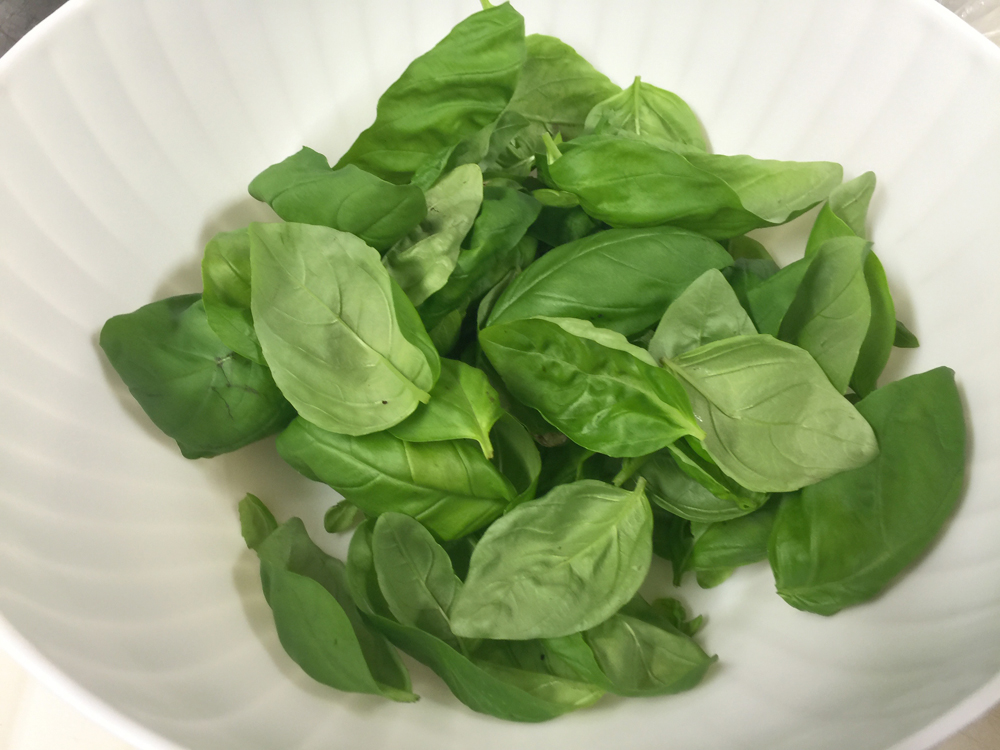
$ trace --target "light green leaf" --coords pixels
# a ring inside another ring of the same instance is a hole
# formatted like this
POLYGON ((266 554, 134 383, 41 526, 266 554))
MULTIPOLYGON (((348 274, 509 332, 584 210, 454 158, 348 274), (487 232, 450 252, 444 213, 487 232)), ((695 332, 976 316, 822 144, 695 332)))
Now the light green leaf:
POLYGON ((393 292, 393 283, 382 266, 377 252, 352 235, 324 227, 290 223, 251 225, 252 305, 257 334, 277 385, 300 414, 323 428, 348 434, 365 434, 382 430, 402 420, 428 398, 437 376, 437 354, 406 298, 393 292))
POLYGON ((418 228, 395 244, 385 256, 384 263, 390 274, 415 305, 420 305, 433 293, 444 287, 456 265, 463 240, 475 221, 483 200, 482 173, 477 165, 470 164, 459 167, 445 176, 426 193, 427 217, 418 228))
POLYGON ((520 505, 490 526, 474 550, 464 587, 454 601, 451 614, 452 631, 463 637, 503 639, 555 638, 585 630, 607 619, 632 597, 646 575, 651 559, 652 513, 641 487, 630 493, 596 481, 587 480, 558 487, 542 498, 520 505))
POLYGON ((401 440, 412 442, 424 442, 467 438, 478 441, 487 459, 493 456, 493 450, 489 436, 491 428, 504 412, 499 403, 499 397, 482 371, 456 360, 442 359, 441 375, 431 393, 430 402, 419 406, 408 418, 388 429, 390 433, 401 440))
POLYGON ((684 382, 695 413, 705 430, 704 446, 721 469, 745 488, 758 492, 781 492, 792 491, 871 461, 879 453, 875 437, 864 418, 830 383, 829 379, 807 352, 763 334, 722 340, 697 349, 665 363, 684 382))

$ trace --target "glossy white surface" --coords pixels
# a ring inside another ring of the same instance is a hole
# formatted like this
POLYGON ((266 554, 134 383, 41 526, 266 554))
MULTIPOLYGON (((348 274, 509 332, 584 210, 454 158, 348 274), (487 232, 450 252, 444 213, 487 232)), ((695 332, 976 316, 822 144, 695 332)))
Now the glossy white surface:
MULTIPOLYGON (((561 35, 621 84, 637 74, 686 96, 704 120, 717 150, 773 157, 842 161, 849 177, 873 168, 881 178, 871 224, 902 317, 922 339, 920 351, 896 351, 890 377, 947 364, 957 369, 969 410, 973 467, 965 499, 947 534, 909 576, 877 602, 825 620, 791 610, 776 597, 767 566, 745 569, 717 591, 684 590, 687 601, 710 617, 705 642, 723 661, 700 689, 675 698, 602 702, 597 708, 541 726, 511 725, 469 713, 419 664, 412 669, 421 704, 401 707, 312 685, 282 653, 237 527, 234 504, 248 490, 276 505, 281 516, 302 515, 316 535, 332 494, 283 468, 267 442, 212 461, 187 462, 151 427, 99 355, 95 336, 105 318, 168 294, 197 290, 200 249, 211 233, 270 215, 246 197, 245 185, 260 169, 306 143, 335 157, 372 118, 375 98, 409 61, 473 8, 458 0, 426 7, 397 0, 358 3, 300 0, 94 0, 70 3, 29 40, 0 61, 0 352, 0 609, 13 628, 0 636, 48 685, 140 747, 234 748, 465 747, 472 736, 481 748, 618 746, 695 750, 927 748, 1000 696, 1000 512, 994 489, 1000 479, 1000 402, 994 390, 1000 340, 996 204, 1000 194, 1000 52, 930 0, 724 0, 635 2, 619 8, 594 0, 520 2, 530 30, 561 35)), ((770 235, 789 259, 809 227, 800 222, 770 235)))

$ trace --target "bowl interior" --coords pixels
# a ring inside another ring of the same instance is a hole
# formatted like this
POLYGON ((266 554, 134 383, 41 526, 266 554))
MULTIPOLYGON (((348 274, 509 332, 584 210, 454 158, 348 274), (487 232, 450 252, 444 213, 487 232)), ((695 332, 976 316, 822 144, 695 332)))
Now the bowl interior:
MULTIPOLYGON (((555 750, 628 744, 636 748, 878 750, 908 738, 1000 673, 1000 510, 994 501, 1000 474, 1000 402, 994 385, 1000 340, 996 206, 1000 191, 1000 53, 930 0, 725 0, 632 2, 520 0, 529 31, 560 35, 620 84, 638 75, 686 97, 703 120, 716 151, 775 158, 836 160, 850 178, 871 168, 879 177, 870 226, 902 319, 921 338, 920 350, 895 350, 886 379, 948 364, 957 371, 972 436, 967 492, 945 535, 908 575, 876 602, 825 619, 793 610, 776 597, 766 564, 742 569, 719 590, 685 587, 679 596, 709 619, 703 643, 722 660, 702 687, 678 697, 626 701, 607 698, 592 709, 538 727, 507 724, 468 712, 427 669, 408 660, 421 701, 416 707, 342 694, 312 683, 282 652, 259 586, 255 558, 243 547, 234 507, 251 490, 286 516, 298 515, 328 550, 343 555, 345 541, 323 534, 321 518, 336 496, 281 464, 270 440, 213 460, 187 461, 145 418, 101 355, 95 341, 104 319, 167 295, 200 290, 200 250, 212 233, 275 217, 245 193, 256 172, 307 144, 335 159, 372 119, 376 98, 410 61, 476 7, 470 2, 278 0, 76 0, 0 62, 0 345, 5 353, 0 382, 0 610, 34 655, 94 695, 103 719, 144 747, 165 746, 154 734, 192 750, 390 746, 453 748, 543 747, 555 750)), ((801 252, 812 214, 762 236, 784 261, 801 252)), ((925 748, 956 726, 960 715, 900 747, 925 748)), ((669 592, 662 566, 650 589, 669 592)))

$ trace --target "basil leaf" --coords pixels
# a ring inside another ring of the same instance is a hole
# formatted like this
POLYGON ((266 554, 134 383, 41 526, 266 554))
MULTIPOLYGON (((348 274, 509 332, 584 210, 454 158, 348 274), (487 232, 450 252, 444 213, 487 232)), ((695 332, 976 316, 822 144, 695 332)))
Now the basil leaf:
POLYGON ((386 433, 352 436, 328 432, 299 417, 278 437, 277 448, 282 458, 307 477, 328 484, 368 515, 397 512, 415 517, 442 539, 454 539, 480 528, 499 516, 515 494, 510 484, 483 455, 482 450, 471 442, 460 440, 425 443, 408 443, 386 433))
POLYGON ((332 534, 345 532, 351 529, 359 520, 363 520, 363 514, 360 509, 348 501, 344 500, 330 507, 324 515, 323 523, 325 531, 332 534))
POLYGON ((483 350, 514 397, 532 409, 537 409, 546 420, 576 443, 593 451, 619 457, 646 455, 685 435, 701 436, 702 432, 692 414, 684 389, 670 373, 644 361, 631 352, 605 346, 591 339, 575 335, 553 320, 535 318, 490 326, 480 332, 479 339, 483 350))
POLYGON ((384 263, 389 273, 415 305, 419 305, 446 284, 456 265, 463 240, 475 221, 483 200, 482 175, 478 166, 472 164, 459 167, 446 175, 426 193, 427 217, 420 226, 393 246, 385 256, 384 263))
POLYGON ((799 346, 811 354, 840 393, 846 392, 871 320, 871 300, 864 273, 865 256, 868 251, 868 243, 858 237, 838 237, 827 241, 815 252, 780 326, 778 338, 799 346))
POLYGON ((100 345, 107 358, 151 421, 163 432, 176 441, 181 453, 188 458, 209 457, 232 451, 279 431, 294 417, 294 410, 278 389, 268 368, 239 355, 222 343, 209 324, 201 295, 194 294, 168 298, 142 307, 131 313, 115 316, 105 322, 100 335, 100 345))
POLYGON ((267 203, 285 221, 319 225, 354 234, 383 253, 425 219, 427 208, 423 192, 418 186, 392 184, 349 164, 338 170, 330 169, 325 156, 304 146, 300 151, 263 171, 248 185, 251 196, 267 203))
MULTIPOLYGON (((397 646, 437 673, 460 701, 473 710, 508 720, 530 722, 546 721, 599 698, 601 689, 588 685, 578 685, 575 690, 561 691, 545 690, 537 678, 528 677, 475 662, 439 638, 418 628, 397 623, 389 614, 388 606, 379 587, 372 544, 374 522, 370 521, 360 527, 352 539, 348 555, 347 572, 350 589, 367 620, 397 646), (583 696, 590 696, 592 700, 582 701, 583 696)), ((542 681, 552 684, 551 679, 542 681)))
MULTIPOLYGON (((261 576, 265 597, 272 610, 279 639, 286 652, 311 677, 319 682, 344 691, 377 694, 400 702, 412 702, 418 699, 411 691, 409 676, 399 657, 385 639, 365 625, 349 593, 344 566, 340 561, 327 555, 310 540, 300 519, 294 518, 276 529, 254 547, 261 561, 261 576)), ((241 505, 260 503, 254 496, 248 496, 241 505)))
POLYGON ((493 449, 488 435, 494 424, 504 413, 497 394, 482 371, 458 361, 441 359, 441 375, 431 392, 429 403, 420 405, 408 418, 389 428, 389 432, 395 437, 408 442, 425 442, 467 438, 478 442, 487 458, 493 457, 493 449))
POLYGON ((554 207, 543 207, 537 219, 528 230, 529 235, 552 247, 556 247, 573 242, 591 234, 598 228, 598 224, 580 207, 566 209, 554 207))
POLYGON ((706 151, 707 145, 700 122, 688 104, 680 97, 673 93, 644 82, 637 76, 630 87, 610 97, 594 107, 588 115, 585 124, 585 132, 603 135, 619 135, 641 138, 659 145, 679 144, 706 151))
POLYGON ((837 187, 831 192, 827 203, 821 210, 814 224, 808 239, 805 254, 809 258, 828 240, 837 237, 858 237, 866 240, 865 224, 869 205, 876 186, 876 175, 872 172, 868 172, 837 187))
POLYGON ((720 497, 712 492, 681 469, 669 450, 662 450, 650 455, 637 472, 647 483, 646 491, 650 500, 662 508, 678 516, 692 521, 707 522, 723 521, 739 517, 751 512, 766 500, 767 494, 744 492, 743 504, 738 504, 733 497, 720 497))
POLYGON ((862 343, 850 382, 851 388, 858 394, 863 397, 875 390, 878 379, 888 362, 892 350, 897 329, 895 317, 895 309, 885 272, 877 256, 870 249, 864 260, 864 276, 871 302, 871 317, 869 327, 862 343))
POLYGON ((582 447, 571 441, 567 441, 561 445, 544 448, 540 451, 542 464, 537 490, 537 495, 541 496, 546 494, 558 485, 576 482, 584 478, 583 473, 584 464, 590 457, 595 456, 594 452, 582 447))
POLYGON ((542 316, 582 319, 629 336, 639 333, 658 322, 665 308, 692 282, 709 269, 727 267, 732 261, 727 252, 716 243, 692 232, 666 227, 604 231, 552 250, 537 260, 508 286, 495 305, 488 321, 490 325, 531 317, 542 316))
POLYGON ((511 504, 516 505, 534 498, 541 470, 541 459, 538 448, 528 431, 514 417, 504 413, 494 425, 491 433, 495 447, 493 460, 499 471, 511 482, 517 494, 511 504))
POLYGON ((393 283, 381 263, 378 253, 356 237, 329 228, 300 224, 251 224, 252 307, 257 334, 277 385, 300 414, 323 428, 348 434, 364 434, 379 431, 399 422, 427 400, 438 373, 437 353, 422 327, 418 329, 405 316, 417 316, 403 295, 393 293, 393 283))
POLYGON ((748 156, 725 156, 686 151, 682 154, 635 139, 592 136, 568 150, 546 170, 555 187, 579 196, 582 207, 593 217, 616 227, 648 227, 667 224, 699 232, 717 240, 732 237, 756 228, 786 223, 823 200, 842 179, 841 166, 827 162, 785 162, 756 160, 748 156))
POLYGON ((207 243, 202 261, 203 301, 209 325, 224 344, 238 354, 261 365, 266 365, 254 327, 251 309, 250 241, 247 228, 231 232, 218 233, 207 243))
POLYGON ((474 133, 495 121, 510 101, 520 77, 526 54, 523 17, 509 4, 505 3, 474 14, 457 24, 449 34, 431 50, 413 61, 399 79, 390 86, 379 100, 375 123, 362 133, 338 163, 336 169, 351 163, 392 183, 406 183, 428 157, 474 133))
POLYGON ((894 346, 900 348, 919 348, 919 341, 915 335, 907 329, 903 323, 897 320, 895 328, 894 346))
POLYGON ((630 493, 593 480, 586 480, 554 489, 544 497, 516 507, 489 527, 473 551, 466 583, 454 601, 451 614, 452 630, 460 636, 509 639, 554 638, 585 630, 608 618, 636 592, 647 572, 651 557, 652 515, 641 486, 630 493))
POLYGON ((451 311, 467 305, 485 294, 515 268, 524 268, 534 257, 534 246, 529 248, 521 245, 528 227, 534 222, 540 210, 540 205, 529 195, 509 188, 486 186, 483 190, 482 210, 473 225, 467 241, 467 247, 460 250, 454 269, 443 286, 420 305, 419 312, 426 325, 432 327, 451 311))
POLYGON ((752 319, 759 333, 771 335, 777 337, 783 320, 797 293, 812 262, 812 257, 801 259, 792 263, 757 283, 747 290, 747 301, 752 319))
POLYGON ((799 348, 765 335, 736 337, 709 344, 665 363, 685 384, 694 412, 705 429, 704 446, 720 468, 743 487, 756 492, 789 492, 869 462, 877 455, 878 447, 871 429, 855 408, 839 394, 809 354, 799 348))
POLYGON ((689 570, 688 563, 694 541, 691 531, 692 523, 656 506, 653 506, 654 527, 653 532, 653 551, 655 555, 671 562, 674 586, 681 586, 683 574, 689 570))
POLYGON ((268 536, 278 528, 278 523, 268 508, 255 496, 248 493, 238 505, 238 510, 241 528, 241 533, 248 548, 255 551, 265 540, 268 536))
POLYGON ((747 512, 757 509, 767 498, 767 494, 750 491, 740 485, 722 471, 711 457, 702 442, 688 438, 667 446, 667 450, 675 461, 679 469, 718 497, 735 503, 742 510, 747 512))
POLYGON ((673 358, 685 352, 711 342, 735 336, 757 334, 756 329, 729 284, 719 270, 711 269, 693 281, 665 311, 648 346, 649 353, 656 361, 673 358))
POLYGON ((666 629, 631 615, 619 613, 584 634, 584 638, 593 651, 597 661, 610 683, 610 692, 626 696, 647 696, 673 694, 691 689, 698 684, 717 657, 710 656, 686 634, 666 629))
POLYGON ((860 401, 856 408, 873 427, 881 450, 877 458, 867 465, 837 475, 786 497, 781 504, 770 540, 769 555, 779 594, 793 607, 827 615, 875 597, 928 547, 953 511, 963 485, 965 465, 965 426, 961 401, 950 369, 942 367, 888 384, 860 401))
POLYGON ((711 588, 712 584, 721 583, 720 577, 728 577, 733 569, 768 559, 768 541, 774 522, 778 504, 772 501, 753 513, 734 519, 711 523, 705 528, 696 533, 688 564, 697 574, 699 583, 704 588, 711 588))
POLYGON ((396 513, 387 513, 380 516, 374 526, 371 541, 375 567, 380 589, 392 614, 398 622, 427 631, 458 649, 459 643, 451 631, 448 614, 455 596, 462 584, 453 571, 451 562, 446 552, 420 523, 408 516, 396 513))
POLYGON ((515 92, 508 108, 533 122, 541 124, 549 131, 561 133, 567 140, 582 134, 587 115, 595 105, 622 89, 596 70, 570 46, 555 37, 533 34, 526 37, 527 57, 515 92))
POLYGON ((428 334, 437 352, 443 356, 451 352, 457 345, 461 337, 463 324, 465 320, 466 309, 456 309, 446 315, 432 328, 428 329, 428 334))

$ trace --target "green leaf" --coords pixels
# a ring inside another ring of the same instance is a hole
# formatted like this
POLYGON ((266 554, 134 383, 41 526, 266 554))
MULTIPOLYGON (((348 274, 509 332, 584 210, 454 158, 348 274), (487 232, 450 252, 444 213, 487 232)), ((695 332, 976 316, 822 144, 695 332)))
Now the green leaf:
POLYGON ((427 158, 473 134, 495 121, 510 101, 521 74, 526 55, 523 18, 508 2, 472 15, 461 22, 431 50, 413 61, 399 79, 390 86, 379 100, 375 123, 362 133, 338 163, 336 169, 351 163, 390 182, 406 183, 427 158))
POLYGON ((919 348, 919 341, 915 335, 907 329, 903 323, 897 320, 895 325, 894 346, 900 348, 919 348))
POLYGON ((846 392, 871 321, 871 301, 864 273, 865 256, 868 251, 868 243, 858 237, 839 237, 827 241, 815 252, 780 326, 778 338, 799 346, 811 354, 840 393, 846 392))
POLYGON ((278 524, 270 510, 255 496, 249 493, 240 502, 238 508, 241 526, 241 533, 248 548, 255 551, 272 532, 278 528, 278 524))
POLYGON ((591 451, 568 440, 559 446, 543 448, 540 452, 542 464, 537 490, 539 496, 544 495, 557 486, 563 484, 572 483, 584 478, 583 474, 585 462, 595 454, 591 451))
POLYGON ((658 144, 679 144, 706 151, 707 145, 701 124, 689 105, 680 97, 673 93, 644 82, 637 76, 630 87, 610 97, 594 107, 588 115, 585 124, 585 132, 603 135, 619 135, 643 139, 658 144))
POLYGON ((876 186, 876 178, 874 172, 866 172, 860 176, 842 184, 831 192, 827 203, 820 212, 809 236, 805 252, 807 257, 816 252, 823 243, 830 239, 837 237, 851 236, 867 239, 865 225, 869 205, 876 186))
POLYGON ((468 438, 478 442, 487 458, 493 457, 493 450, 489 436, 491 428, 504 412, 499 403, 499 397, 482 371, 458 361, 442 359, 441 375, 431 392, 429 402, 419 406, 408 418, 388 429, 391 435, 408 442, 425 442, 468 438))
POLYGON ((546 206, 541 211, 537 219, 528 230, 529 235, 552 247, 557 247, 583 238, 592 233, 598 228, 598 224, 581 207, 569 208, 569 209, 546 206))
POLYGON ((426 193, 427 217, 415 230, 395 244, 385 256, 384 263, 389 273, 415 305, 419 305, 446 284, 456 265, 463 240, 475 221, 483 200, 482 174, 476 164, 460 166, 446 175, 426 193))
POLYGON ((732 261, 727 252, 716 243, 692 232, 666 227, 604 231, 552 250, 537 260, 508 286, 495 305, 488 321, 489 325, 538 316, 582 319, 629 336, 639 333, 657 322, 668 305, 679 296, 688 285, 709 269, 727 267, 732 261))
POLYGON ((700 646, 685 634, 667 629, 630 615, 619 613, 583 634, 598 663, 610 682, 610 691, 624 696, 647 696, 673 694, 690 689, 697 685, 717 658, 708 656, 700 646))
POLYGON ((871 317, 869 326, 860 350, 850 383, 852 389, 863 398, 876 389, 878 379, 888 362, 893 347, 897 329, 894 304, 882 264, 874 253, 869 251, 864 262, 864 276, 871 303, 871 317))
POLYGON ((796 295, 801 284, 812 262, 812 257, 801 259, 792 263, 747 289, 747 300, 751 316, 759 333, 771 335, 777 337, 783 320, 796 295))
POLYGON ((377 694, 397 701, 410 702, 417 700, 411 689, 409 676, 399 657, 385 639, 365 625, 349 593, 344 566, 340 561, 327 555, 309 539, 301 520, 293 518, 270 534, 256 549, 261 561, 261 577, 265 596, 272 610, 279 639, 286 652, 311 677, 319 682, 344 691, 377 694))
POLYGON ((246 228, 232 232, 223 232, 214 236, 206 246, 202 262, 203 300, 209 325, 224 344, 238 354, 259 364, 266 365, 254 328, 251 307, 250 239, 246 228))
POLYGON ((652 515, 641 486, 631 493, 596 481, 587 480, 558 487, 542 498, 520 505, 490 526, 474 550, 466 583, 454 602, 451 613, 452 629, 459 636, 506 639, 555 638, 590 628, 611 616, 636 591, 647 573, 651 558, 652 515))
POLYGON ((693 281, 667 309, 661 318, 648 348, 650 354, 655 361, 675 357, 685 352, 711 342, 735 336, 757 334, 756 329, 727 281, 720 271, 712 268, 693 281))
POLYGON ((360 527, 352 539, 348 555, 347 574, 351 592, 369 621, 397 646, 436 672, 449 687, 458 699, 473 710, 508 720, 530 722, 546 721, 581 706, 583 696, 589 695, 592 703, 603 692, 594 686, 580 686, 566 691, 554 690, 552 680, 548 691, 536 679, 533 685, 524 683, 532 678, 514 674, 509 670, 495 670, 489 665, 476 663, 439 638, 418 628, 401 624, 392 619, 378 583, 372 546, 373 521, 368 521, 360 527))
MULTIPOLYGON (((718 497, 735 503, 742 510, 748 512, 757 509, 767 498, 766 494, 747 490, 725 474, 714 461, 701 441, 686 438, 667 446, 667 450, 675 461, 679 469, 718 497)), ((711 520, 723 520, 718 518, 711 520)))
POLYGON ((457 649, 459 645, 449 626, 449 610, 462 583, 454 573, 451 562, 446 552, 420 523, 408 516, 396 513, 387 513, 380 516, 374 526, 371 541, 379 587, 393 616, 402 624, 418 628, 434 635, 457 649))
POLYGON ((689 570, 688 563, 694 542, 691 530, 692 523, 656 506, 653 506, 654 525, 653 532, 653 551, 655 555, 671 562, 674 586, 681 586, 683 574, 689 570))
POLYGON ((534 257, 534 244, 529 248, 521 244, 527 230, 538 215, 541 206, 531 196, 510 188, 487 186, 483 190, 483 199, 481 212, 474 222, 465 247, 460 250, 455 267, 445 285, 420 305, 419 312, 426 325, 432 327, 451 311, 468 305, 485 294, 498 283, 513 269, 526 267, 534 257))
POLYGON ((548 175, 556 188, 578 195, 583 208, 593 217, 616 227, 649 227, 667 224, 699 232, 715 239, 734 237, 756 228, 786 223, 821 201, 841 182, 842 171, 839 165, 827 162, 786 162, 757 160, 747 156, 721 156, 685 150, 684 155, 635 139, 591 136, 571 144, 562 157, 548 167, 548 175))
POLYGON ((243 357, 224 345, 210 326, 200 294, 167 298, 142 307, 134 312, 113 317, 104 324, 100 336, 100 345, 108 359, 150 420, 176 443, 186 458, 209 457, 232 451, 279 431, 294 417, 295 412, 278 389, 268 368, 243 357))
POLYGON ((662 508, 678 516, 692 521, 711 522, 727 520, 743 516, 759 507, 768 497, 762 493, 750 493, 743 489, 740 504, 730 493, 720 497, 683 471, 669 450, 661 450, 649 456, 638 471, 638 475, 647 481, 646 491, 650 500, 662 508))
POLYGON ((466 313, 466 309, 456 309, 444 316, 434 327, 429 329, 428 334, 437 352, 442 356, 451 352, 459 342, 466 313))
POLYGON ((470 441, 460 440, 425 443, 409 443, 383 432, 364 436, 351 436, 328 432, 298 417, 278 438, 277 447, 282 458, 307 477, 328 484, 368 515, 395 512, 413 516, 443 540, 454 539, 480 528, 499 516, 516 494, 510 484, 483 455, 482 450, 470 441))
POLYGON ((684 389, 671 374, 620 348, 610 348, 591 339, 575 335, 551 320, 534 318, 490 326, 480 332, 479 339, 484 352, 516 399, 541 413, 545 419, 573 441, 593 451, 619 457, 646 455, 685 435, 701 436, 702 432, 692 414, 684 389))
MULTIPOLYGON (((703 579, 708 583, 713 575, 727 577, 733 569, 767 559, 769 536, 773 527, 778 504, 773 501, 754 512, 735 519, 712 523, 695 533, 695 539, 689 560, 689 567, 697 573, 699 584, 703 579)), ((706 588, 712 587, 701 584, 706 588)))
POLYGON ((877 458, 867 465, 837 475, 783 499, 770 540, 769 555, 779 594, 795 608, 827 615, 875 597, 926 550, 954 510, 963 486, 965 467, 965 428, 962 405, 952 370, 942 367, 888 384, 860 401, 856 407, 873 427, 881 450, 877 458))
POLYGON ((509 108, 529 120, 543 125, 548 131, 561 133, 566 140, 582 135, 588 114, 595 105, 622 90, 616 85, 595 69, 570 46, 555 37, 533 34, 526 37, 527 58, 509 108))
POLYGON ((541 459, 537 445, 525 427, 510 415, 504 413, 493 426, 492 435, 495 450, 493 458, 494 463, 503 475, 511 482, 517 494, 512 504, 516 505, 534 498, 541 470, 541 459))
POLYGON ((252 305, 257 334, 277 385, 301 415, 324 428, 353 435, 379 431, 399 422, 428 400, 439 366, 433 345, 423 328, 415 329, 405 316, 417 317, 403 295, 397 294, 377 252, 352 235, 323 227, 292 223, 251 225, 252 305))
POLYGON ((672 598, 659 598, 649 604, 650 609, 655 617, 662 622, 664 629, 672 628, 692 637, 700 630, 704 623, 704 616, 698 616, 690 619, 687 610, 679 600, 672 598))
POLYGON ((351 529, 359 520, 363 520, 363 514, 360 509, 348 501, 344 500, 330 507, 324 515, 323 523, 325 531, 332 534, 345 532, 351 529))
POLYGON ((254 198, 266 202, 285 221, 325 226, 355 235, 383 253, 419 224, 425 217, 427 209, 423 191, 415 185, 395 185, 350 164, 336 170, 330 168, 324 155, 305 147, 297 153, 263 171, 249 184, 249 192, 254 198))
POLYGON ((840 472, 868 464, 877 454, 878 446, 870 427, 850 403, 843 398, 809 354, 799 348, 765 335, 736 337, 709 344, 665 363, 685 384, 695 414, 705 429, 704 447, 721 469, 742 486, 756 492, 790 492, 840 472))

